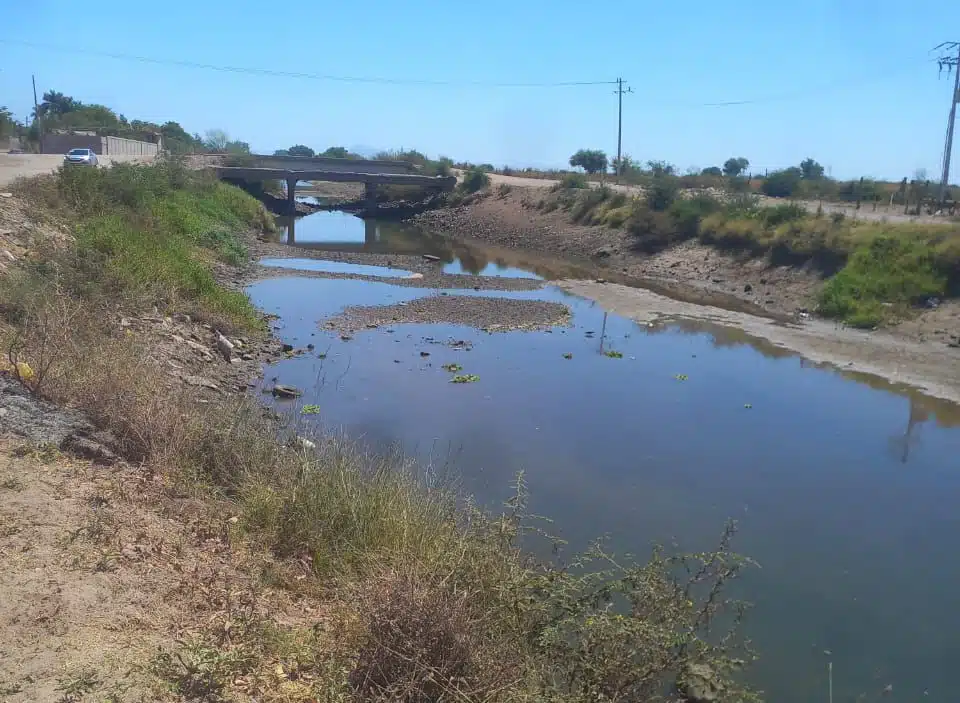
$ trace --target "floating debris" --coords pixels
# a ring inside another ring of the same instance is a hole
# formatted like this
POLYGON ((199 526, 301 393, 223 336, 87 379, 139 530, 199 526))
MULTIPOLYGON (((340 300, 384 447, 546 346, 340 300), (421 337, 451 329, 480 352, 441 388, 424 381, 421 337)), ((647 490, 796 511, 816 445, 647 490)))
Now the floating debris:
POLYGON ((689 377, 685 374, 676 374, 674 378, 678 381, 687 381, 689 377))
POLYGON ((752 409, 753 405, 749 403, 745 403, 744 406, 745 409, 752 409))
POLYGON ((462 384, 467 383, 473 383, 479 381, 479 376, 474 374, 467 374, 465 375, 457 375, 453 377, 450 381, 450 383, 462 384))
POLYGON ((302 391, 296 387, 280 384, 275 384, 271 391, 274 396, 285 398, 294 398, 302 395, 302 391))
POLYGON ((623 354, 621 352, 613 350, 608 350, 604 352, 604 355, 610 358, 623 358, 623 354))
POLYGON ((422 351, 419 353, 421 357, 426 357, 430 356, 430 352, 424 351, 422 351))
POLYGON ((563 356, 563 358, 569 360, 573 358, 573 354, 571 353, 565 353, 561 356, 563 356))
POLYGON ((320 413, 320 406, 315 404, 310 404, 308 405, 304 405, 301 409, 301 414, 310 415, 315 415, 320 413))
POLYGON ((463 367, 461 365, 454 363, 443 364, 442 368, 446 371, 453 373, 456 373, 462 370, 463 367))

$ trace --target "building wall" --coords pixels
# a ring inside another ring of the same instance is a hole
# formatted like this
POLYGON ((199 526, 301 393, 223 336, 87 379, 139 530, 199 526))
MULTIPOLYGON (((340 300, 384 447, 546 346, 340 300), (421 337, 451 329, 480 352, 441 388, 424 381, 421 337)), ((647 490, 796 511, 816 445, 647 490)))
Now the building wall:
POLYGON ((159 151, 159 145, 154 143, 109 136, 101 138, 103 145, 103 151, 99 153, 111 156, 123 155, 155 157, 159 151))
POLYGON ((102 154, 101 137, 79 134, 54 134, 44 134, 42 142, 42 152, 48 154, 63 154, 74 148, 86 148, 94 150, 95 153, 102 154))
POLYGON ((110 136, 102 137, 80 134, 48 134, 43 137, 43 152, 50 154, 64 153, 75 148, 89 148, 99 155, 114 156, 134 156, 155 157, 159 151, 159 144, 110 136))

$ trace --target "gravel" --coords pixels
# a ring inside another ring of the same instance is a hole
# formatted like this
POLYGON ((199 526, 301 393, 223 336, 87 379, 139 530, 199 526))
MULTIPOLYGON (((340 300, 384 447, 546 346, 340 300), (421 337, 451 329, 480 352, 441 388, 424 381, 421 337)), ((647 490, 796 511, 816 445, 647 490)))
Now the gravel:
POLYGON ((470 326, 489 332, 520 330, 538 330, 569 323, 570 311, 564 304, 544 301, 450 295, 423 297, 404 304, 348 308, 340 314, 324 323, 326 327, 344 333, 384 325, 408 323, 417 324, 453 324, 470 326))

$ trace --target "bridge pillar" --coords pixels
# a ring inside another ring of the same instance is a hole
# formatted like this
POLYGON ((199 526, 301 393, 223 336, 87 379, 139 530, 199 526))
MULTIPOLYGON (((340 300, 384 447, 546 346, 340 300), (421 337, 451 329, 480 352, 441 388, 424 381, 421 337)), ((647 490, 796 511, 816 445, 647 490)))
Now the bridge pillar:
POLYGON ((287 213, 292 216, 296 214, 295 203, 296 205, 295 196, 295 191, 298 178, 288 178, 286 181, 287 193, 286 191, 287 199, 287 213))
POLYGON ((367 214, 372 214, 376 212, 377 208, 377 185, 368 181, 365 185, 365 209, 367 214))

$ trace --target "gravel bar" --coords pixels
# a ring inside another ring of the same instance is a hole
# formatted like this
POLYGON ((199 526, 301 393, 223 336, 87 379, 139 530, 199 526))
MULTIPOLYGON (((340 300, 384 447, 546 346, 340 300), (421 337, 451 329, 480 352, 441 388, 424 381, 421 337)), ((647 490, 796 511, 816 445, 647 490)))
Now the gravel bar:
POLYGON ((378 306, 360 306, 348 308, 338 315, 324 322, 322 326, 344 333, 351 333, 362 329, 394 324, 451 324, 471 326, 489 332, 503 332, 519 330, 539 330, 569 324, 570 312, 566 306, 559 303, 543 301, 488 297, 443 295, 420 298, 406 303, 378 306))

